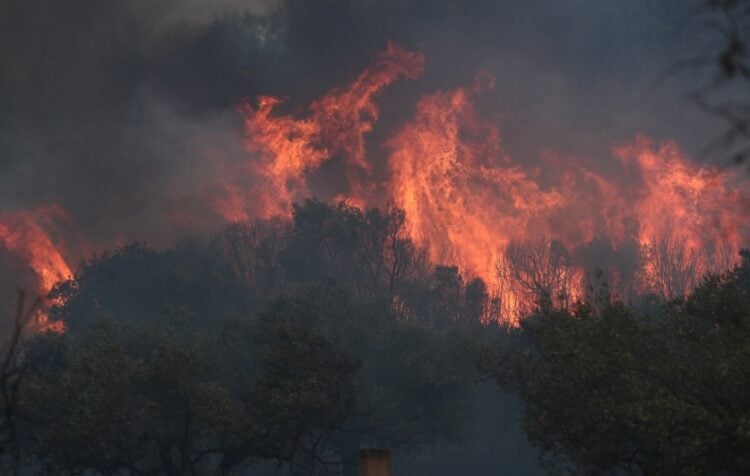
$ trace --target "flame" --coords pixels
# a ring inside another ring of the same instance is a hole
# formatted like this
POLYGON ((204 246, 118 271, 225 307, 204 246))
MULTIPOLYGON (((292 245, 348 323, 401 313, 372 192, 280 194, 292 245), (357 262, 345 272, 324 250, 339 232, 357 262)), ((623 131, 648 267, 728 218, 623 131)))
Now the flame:
POLYGON ((657 146, 647 137, 639 135, 633 143, 614 148, 614 152, 626 168, 633 168, 641 188, 631 193, 631 207, 639 225, 639 241, 652 252, 648 272, 651 283, 667 295, 686 295, 697 282, 695 278, 709 272, 721 272, 737 264, 737 253, 747 236, 748 197, 743 193, 749 184, 731 171, 722 171, 714 167, 702 167, 688 160, 675 143, 670 142, 657 146), (681 283, 664 283, 665 266, 672 268, 678 266, 694 277, 681 283), (676 258, 678 262, 669 263, 664 260, 676 258))
POLYGON ((548 211, 560 208, 566 199, 556 190, 545 191, 521 168, 512 164, 501 150, 498 128, 480 119, 471 101, 472 91, 460 88, 453 91, 426 96, 418 104, 415 118, 390 140, 391 192, 395 204, 406 211, 409 232, 417 243, 427 245, 432 261, 457 263, 465 273, 483 278, 489 283, 494 282, 501 249, 515 239, 522 239, 548 211))
POLYGON ((721 171, 714 167, 701 167, 689 161, 674 143, 666 143, 658 147, 647 137, 639 136, 634 143, 614 148, 615 153, 626 165, 635 166, 642 188, 635 196, 634 211, 640 222, 640 240, 645 243, 652 243, 655 238, 662 235, 671 228, 671 232, 685 238, 691 248, 698 249, 709 243, 726 243, 739 246, 747 220, 748 202, 742 191, 747 184, 730 171, 721 171))
MULTIPOLYGON (((63 209, 54 206, 28 211, 22 211, 0 215, 0 246, 23 260, 36 276, 35 291, 39 296, 47 296, 57 284, 71 278, 73 273, 61 250, 45 230, 45 226, 52 221, 61 217, 67 217, 63 209)), ((42 311, 38 314, 37 325, 40 330, 48 330, 56 332, 64 332, 64 323, 50 321, 46 312, 42 311)))
MULTIPOLYGON (((612 149, 621 170, 609 177, 579 159, 545 151, 538 167, 521 166, 504 153, 498 128, 480 116, 473 102, 494 87, 494 77, 481 72, 472 86, 424 95, 417 105, 415 115, 387 140, 389 176, 384 188, 387 201, 406 211, 408 233, 417 244, 424 246, 434 264, 457 264, 466 276, 483 278, 501 299, 505 314, 519 315, 535 306, 532 289, 542 287, 554 305, 585 297, 592 272, 584 267, 581 256, 598 246, 620 255, 634 252, 645 259, 638 270, 626 269, 616 263, 600 263, 616 295, 624 299, 653 291, 672 298, 687 294, 702 273, 727 269, 734 264, 737 251, 746 240, 747 184, 734 173, 697 165, 687 158, 673 142, 657 145, 644 136, 612 149)), ((424 57, 389 42, 387 49, 347 87, 335 89, 311 104, 302 118, 274 114, 281 99, 262 96, 255 107, 243 102, 248 159, 247 173, 261 179, 249 189, 228 185, 229 197, 218 208, 229 220, 289 216, 292 202, 309 196, 308 174, 335 157, 343 158, 349 188, 336 199, 361 207, 380 205, 364 142, 378 118, 377 94, 400 77, 414 79, 422 73, 424 57)))
MULTIPOLYGON (((481 72, 473 85, 422 95, 412 116, 385 141, 388 154, 387 181, 380 184, 367 155, 366 139, 379 119, 378 95, 400 78, 414 80, 423 73, 424 56, 391 43, 348 85, 331 90, 296 115, 278 114, 282 99, 268 96, 241 103, 247 158, 239 166, 220 162, 217 177, 221 191, 217 197, 214 182, 207 186, 207 198, 227 221, 291 217, 292 204, 311 195, 308 178, 326 162, 340 159, 345 168, 346 184, 335 199, 359 207, 394 205, 405 211, 408 236, 427 251, 433 264, 456 264, 466 278, 481 277, 500 301, 498 318, 512 322, 539 306, 565 306, 589 296, 602 275, 610 293, 626 300, 652 291, 670 299, 686 295, 705 272, 721 272, 735 265, 739 248, 747 243, 748 182, 735 172, 697 165, 672 142, 657 144, 642 134, 630 142, 614 147, 608 174, 596 169, 600 164, 546 150, 532 167, 529 160, 515 161, 504 151, 498 127, 481 116, 474 104, 494 88, 494 77, 481 72)), ((45 294, 72 274, 61 250, 45 230, 48 217, 64 213, 56 208, 0 215, 0 245, 24 259, 36 275, 39 294, 45 294)), ((191 219, 177 214, 180 221, 191 219)))
POLYGON ((352 203, 365 203, 369 190, 361 176, 368 176, 371 170, 366 158, 365 135, 370 132, 378 119, 379 111, 375 99, 378 93, 401 77, 414 80, 422 73, 424 58, 421 53, 410 52, 389 41, 386 51, 379 54, 375 64, 367 68, 347 87, 333 90, 309 106, 307 118, 274 115, 275 109, 282 103, 281 99, 267 96, 259 98, 255 108, 247 100, 240 106, 245 118, 246 148, 252 158, 242 173, 256 178, 256 183, 251 190, 244 190, 231 185, 226 189, 228 197, 217 202, 217 210, 229 220, 290 215, 292 202, 309 195, 305 176, 336 155, 342 156, 346 164, 350 188, 347 198, 352 203))
POLYGON ((542 159, 546 173, 557 181, 545 189, 538 169, 523 170, 502 152, 499 130, 479 117, 471 99, 478 91, 459 88, 453 91, 425 96, 417 106, 416 115, 389 141, 391 176, 390 188, 395 204, 406 211, 410 235, 418 242, 427 245, 432 261, 457 263, 466 274, 481 277, 496 288, 511 321, 539 304, 531 291, 549 293, 548 300, 569 302, 583 297, 587 272, 571 253, 602 237, 616 250, 634 240, 645 254, 643 275, 627 283, 624 270, 612 270, 610 285, 621 298, 653 291, 670 298, 686 295, 704 273, 729 270, 736 262, 737 252, 746 239, 747 183, 735 174, 693 164, 672 142, 657 146, 645 136, 638 136, 633 143, 612 149, 624 168, 620 180, 609 179, 585 167, 580 160, 548 152, 542 159), (620 290, 627 285, 636 291, 620 290))

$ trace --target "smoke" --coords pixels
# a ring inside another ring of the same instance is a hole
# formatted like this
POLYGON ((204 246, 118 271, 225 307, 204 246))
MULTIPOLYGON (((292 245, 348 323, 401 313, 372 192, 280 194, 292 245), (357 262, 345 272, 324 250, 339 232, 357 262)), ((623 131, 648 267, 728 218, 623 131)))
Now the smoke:
MULTIPOLYGON (((685 2, 676 0, 613 2, 582 0, 546 0, 541 2, 430 0, 401 1, 277 0, 165 0, 153 1, 79 0, 74 2, 6 0, 0 7, 0 200, 5 213, 55 204, 67 210, 80 235, 91 241, 89 250, 137 238, 164 245, 187 231, 209 229, 222 221, 206 199, 217 194, 216 178, 244 159, 241 116, 236 110, 240 98, 269 94, 287 98, 282 112, 294 114, 332 87, 350 82, 390 40, 426 54, 425 74, 417 81, 395 84, 379 100, 382 113, 366 140, 376 174, 387 173, 385 140, 413 115, 420 95, 471 83, 478 70, 490 71, 498 80, 494 91, 480 107, 484 117, 500 126, 504 146, 520 161, 533 161, 547 148, 609 161, 608 147, 643 130, 658 139, 675 138, 689 151, 709 140, 711 130, 698 114, 689 112, 680 95, 685 83, 644 94, 653 78, 687 53, 679 30, 688 13, 685 2)), ((313 193, 335 189, 330 183, 343 177, 335 160, 310 178, 313 193)))
POLYGON ((158 33, 165 34, 176 28, 186 27, 199 28, 204 28, 218 21, 223 21, 233 17, 248 15, 258 17, 270 15, 278 11, 282 4, 280 0, 165 0, 155 1, 137 0, 129 3, 127 8, 142 21, 151 21, 158 33))

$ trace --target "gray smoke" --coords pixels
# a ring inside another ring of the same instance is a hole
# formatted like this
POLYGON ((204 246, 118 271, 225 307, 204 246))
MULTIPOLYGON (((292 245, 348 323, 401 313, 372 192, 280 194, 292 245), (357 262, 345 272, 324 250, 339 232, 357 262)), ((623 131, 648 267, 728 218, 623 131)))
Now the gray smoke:
MULTIPOLYGON (((675 138, 691 153, 710 140, 718 127, 685 104, 682 95, 700 80, 692 77, 670 80, 655 90, 649 86, 671 65, 692 54, 689 1, 680 0, 540 0, 536 2, 437 0, 255 0, 75 0, 5 0, 0 7, 0 205, 1 212, 57 202, 68 210, 83 235, 101 245, 136 239, 167 244, 188 230, 205 229, 221 222, 206 201, 222 165, 242 160, 241 119, 235 108, 239 98, 267 94, 287 97, 286 111, 295 112, 333 86, 343 85, 368 64, 389 39, 426 53, 426 75, 414 82, 399 82, 383 94, 381 121, 369 138, 371 157, 384 171, 384 139, 411 116, 420 94, 470 84, 479 69, 487 70, 497 77, 496 89, 481 106, 483 114, 500 125, 507 150, 518 161, 533 161, 545 147, 585 156, 607 167, 609 147, 642 131, 659 139, 675 138)), ((325 169, 312 183, 332 180, 341 175, 325 169)))

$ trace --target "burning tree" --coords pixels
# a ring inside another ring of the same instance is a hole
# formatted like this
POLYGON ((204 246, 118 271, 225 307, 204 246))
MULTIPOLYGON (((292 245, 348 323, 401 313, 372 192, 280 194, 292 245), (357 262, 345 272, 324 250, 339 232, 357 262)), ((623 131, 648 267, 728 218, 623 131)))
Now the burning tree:
POLYGON ((645 279, 646 248, 633 238, 621 243, 614 243, 606 237, 599 237, 578 247, 573 252, 574 260, 583 272, 584 297, 587 302, 601 304, 616 300, 624 302, 635 302, 644 289, 643 283, 645 279))
POLYGON ((652 245, 648 247, 650 277, 655 291, 666 300, 671 300, 684 297, 692 290, 700 278, 700 254, 689 246, 687 239, 668 233, 662 233, 652 245))
MULTIPOLYGON (((482 358, 482 367, 503 386, 519 395, 524 405, 524 427, 531 440, 543 450, 545 462, 556 469, 576 474, 746 474, 749 470, 747 426, 750 356, 747 343, 750 339, 750 292, 747 263, 732 272, 708 278, 685 299, 661 308, 656 315, 643 315, 636 309, 616 302, 599 308, 584 305, 568 310, 541 313, 521 323, 521 329, 512 332, 513 345, 501 344, 487 349, 482 358)), ((677 289, 685 283, 675 277, 669 284, 677 289)))
POLYGON ((507 290, 514 291, 515 303, 509 303, 521 317, 533 311, 535 306, 538 310, 547 311, 554 309, 567 309, 577 296, 580 277, 565 246, 560 241, 540 239, 536 241, 512 241, 504 251, 502 260, 497 264, 497 273, 499 278, 505 285, 507 290))

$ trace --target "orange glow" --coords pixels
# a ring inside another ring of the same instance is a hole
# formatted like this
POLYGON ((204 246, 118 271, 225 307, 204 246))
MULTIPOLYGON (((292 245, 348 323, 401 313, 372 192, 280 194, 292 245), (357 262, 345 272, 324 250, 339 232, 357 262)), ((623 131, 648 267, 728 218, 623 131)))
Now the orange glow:
POLYGON ((226 189, 228 198, 217 203, 217 210, 228 220, 245 219, 249 217, 267 217, 290 214, 293 202, 309 195, 305 176, 333 157, 341 156, 346 163, 350 189, 347 196, 351 203, 364 203, 370 192, 368 182, 362 179, 370 174, 370 166, 366 158, 365 135, 371 131, 378 118, 379 111, 374 99, 381 90, 401 77, 413 79, 421 75, 424 59, 422 54, 410 52, 390 42, 386 50, 379 54, 374 65, 366 68, 349 86, 333 90, 309 106, 307 116, 303 118, 275 115, 275 108, 283 101, 273 97, 260 97, 255 108, 247 100, 240 107, 245 116, 246 148, 251 158, 244 173, 254 178, 255 184, 250 190, 242 190, 230 185, 226 189))
POLYGON ((645 260, 639 273, 618 269, 605 269, 610 291, 617 297, 628 298, 651 291, 670 298, 686 295, 704 273, 730 269, 742 244, 748 197, 742 193, 748 185, 732 173, 701 167, 689 161, 672 142, 657 147, 644 137, 639 137, 631 144, 613 149, 625 169, 619 180, 610 180, 588 169, 578 159, 547 153, 542 158, 544 174, 551 175, 553 183, 544 188, 540 169, 524 169, 510 161, 501 148, 498 129, 480 118, 471 101, 477 90, 458 89, 423 97, 413 118, 389 141, 391 176, 389 187, 395 204, 406 211, 410 234, 416 242, 427 246, 432 261, 458 264, 466 275, 482 277, 501 299, 505 319, 513 321, 538 305, 540 289, 549 294, 550 303, 561 305, 582 298, 594 269, 585 269, 575 251, 597 240, 606 240, 614 251, 633 242, 645 260))
MULTIPOLYGON (((45 230, 44 226, 52 220, 65 216, 65 212, 58 207, 50 207, 29 211, 18 212, 0 215, 0 247, 22 259, 35 274, 36 280, 34 292, 41 296, 47 296, 55 285, 70 278, 73 273, 61 250, 45 230)), ((64 322, 51 322, 45 312, 41 311, 38 316, 37 323, 38 329, 59 332, 64 331, 64 322)))
MULTIPOLYGON (((497 268, 502 249, 513 240, 521 240, 551 211, 561 207, 565 199, 557 190, 543 191, 526 172, 511 163, 501 149, 498 129, 479 117, 471 101, 472 91, 460 88, 454 91, 426 96, 418 103, 415 117, 389 141, 391 175, 390 190, 395 204, 406 211, 408 231, 416 242, 427 246, 432 261, 438 263, 456 263, 466 275, 481 277, 491 285, 497 282, 497 268)), ((515 296, 503 295, 504 301, 514 300, 515 296)))
MULTIPOLYGON (((748 181, 734 172, 694 164, 673 142, 658 144, 643 136, 613 148, 605 174, 601 162, 546 151, 531 165, 529 160, 515 161, 504 151, 498 126, 481 116, 474 104, 484 95, 492 93, 494 77, 481 72, 472 86, 425 94, 417 103, 414 114, 394 130, 385 144, 388 157, 387 177, 378 177, 367 154, 366 139, 379 119, 378 94, 400 78, 414 80, 423 73, 424 56, 391 43, 349 85, 331 90, 295 115, 277 113, 283 101, 266 95, 241 104, 247 157, 239 167, 221 163, 216 177, 222 197, 217 199, 213 181, 206 196, 216 211, 229 221, 291 217, 292 204, 311 196, 310 175, 328 161, 341 160, 347 181, 334 199, 360 208, 395 205, 406 212, 406 229, 414 242, 426 250, 433 264, 457 265, 466 280, 481 277, 500 304, 497 318, 511 322, 541 306, 566 307, 577 300, 596 297, 601 293, 626 301, 651 292, 670 299, 686 295, 706 272, 723 272, 736 264, 740 247, 748 245, 747 211, 750 201, 748 181)), ((46 217, 64 212, 55 208, 0 215, 0 245, 26 261, 37 277, 37 293, 45 294, 72 274, 60 248, 45 231, 46 217)), ((181 222, 189 222, 191 217, 175 214, 181 222)))
POLYGON ((633 169, 641 188, 631 193, 630 207, 639 224, 639 240, 651 253, 648 271, 651 284, 667 295, 685 295, 697 283, 696 279, 708 272, 721 272, 736 264, 737 252, 743 244, 747 229, 748 196, 743 192, 749 189, 747 183, 731 171, 721 171, 713 167, 701 167, 689 161, 673 142, 655 146, 650 139, 640 136, 631 144, 614 148, 615 154, 627 168, 633 169), (693 278, 670 284, 664 282, 664 267, 679 266, 693 278), (666 263, 664 254, 679 255, 678 262, 666 263))
POLYGON ((635 167, 643 187, 637 193, 634 211, 641 221, 640 234, 641 241, 650 242, 669 228, 685 237, 692 248, 700 248, 707 241, 725 242, 739 245, 741 230, 746 221, 746 203, 737 184, 732 188, 732 181, 736 179, 731 172, 722 172, 715 168, 700 167, 686 159, 675 144, 667 143, 657 147, 646 137, 640 136, 631 144, 615 148, 615 153, 626 166, 635 167))
POLYGON ((255 185, 245 189, 231 184, 225 186, 229 197, 216 207, 229 220, 289 216, 292 204, 311 195, 306 178, 325 162, 339 156, 345 164, 348 189, 335 199, 360 207, 384 205, 382 198, 406 211, 408 233, 417 244, 425 247, 434 264, 457 264, 466 277, 482 277, 502 303, 503 318, 513 321, 538 305, 540 288, 551 305, 566 305, 593 292, 593 280, 603 279, 612 295, 625 300, 650 291, 670 298, 685 295, 705 272, 726 270, 736 262, 737 251, 746 239, 747 184, 733 174, 692 164, 672 142, 657 146, 641 135, 632 143, 612 149, 621 169, 612 179, 579 159, 545 151, 536 167, 525 167, 509 158, 502 148, 498 127, 481 117, 474 105, 476 98, 494 88, 494 77, 480 72, 473 86, 425 95, 417 104, 414 116, 392 135, 386 144, 390 154, 387 182, 378 189, 365 148, 365 138, 378 119, 377 93, 400 77, 414 79, 422 73, 424 57, 390 43, 385 51, 347 87, 335 89, 311 104, 302 118, 273 114, 282 100, 270 97, 259 97, 256 107, 244 102, 246 145, 249 156, 246 173, 256 178, 255 185), (608 253, 618 258, 602 263, 595 253, 608 253))

